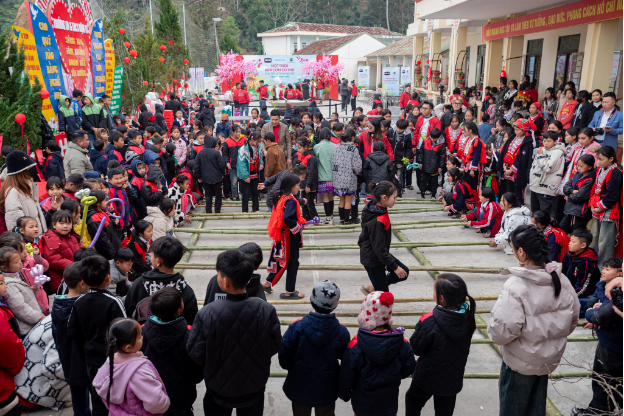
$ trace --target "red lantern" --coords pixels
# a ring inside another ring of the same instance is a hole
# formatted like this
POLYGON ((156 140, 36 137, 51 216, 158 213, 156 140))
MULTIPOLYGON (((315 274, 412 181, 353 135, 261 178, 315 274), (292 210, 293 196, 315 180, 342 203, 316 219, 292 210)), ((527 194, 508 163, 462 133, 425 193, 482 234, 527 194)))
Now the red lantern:
POLYGON ((172 75, 170 74, 167 75, 169 76, 167 77, 172 78, 172 75))
POLYGON ((172 81, 176 84, 179 82, 177 81, 179 80, 175 79, 172 81))
POLYGON ((189 87, 188 84, 184 84, 184 88, 187 89, 189 87))
POLYGON ((20 124, 21 124, 25 123, 26 119, 26 116, 24 114, 20 113, 17 113, 15 117, 15 121, 20 124))
POLYGON ((163 45, 160 46, 160 49, 163 51, 165 51, 167 47, 163 44, 163 45))
POLYGON ((124 60, 125 63, 130 63, 131 61, 132 60, 128 57, 125 57, 124 60))
POLYGON ((164 57, 160 57, 159 60, 161 62, 165 62, 165 58, 164 57))
POLYGON ((118 30, 120 34, 124 34, 125 33, 125 29, 123 28, 119 28, 119 30, 118 30))
POLYGON ((131 43, 127 41, 125 42, 124 43, 125 47, 128 48, 131 46, 131 43))
POLYGON ((133 49, 134 50, 130 50, 129 54, 134 58, 136 58, 137 54, 138 55, 137 51, 133 49))
POLYGON ((170 45, 174 45, 174 42, 170 40, 169 43, 170 45))
POLYGON ((142 84, 144 85, 148 85, 148 82, 147 81, 143 81, 142 84))
POLYGON ((50 94, 47 90, 41 90, 40 93, 42 99, 44 100, 48 98, 49 98, 50 94))
POLYGON ((189 60, 187 59, 185 59, 183 60, 184 64, 188 64, 189 62, 189 60))
POLYGON ((164 95, 166 94, 166 90, 163 90, 161 94, 164 95))

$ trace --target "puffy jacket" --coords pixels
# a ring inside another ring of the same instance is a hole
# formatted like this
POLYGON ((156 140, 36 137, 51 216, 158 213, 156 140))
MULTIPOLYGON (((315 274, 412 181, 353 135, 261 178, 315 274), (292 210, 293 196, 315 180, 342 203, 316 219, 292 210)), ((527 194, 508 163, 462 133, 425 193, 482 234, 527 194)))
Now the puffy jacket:
POLYGON ((265 178, 271 177, 286 169, 286 159, 284 154, 282 150, 277 143, 269 143, 265 145, 266 154, 265 157, 265 166, 264 170, 265 178))
POLYGON ((333 183, 334 189, 345 190, 345 191, 356 192, 358 183, 357 176, 362 172, 362 160, 357 148, 353 143, 348 143, 342 142, 335 147, 332 159, 333 183))
POLYGON ((593 170, 585 175, 578 172, 564 185, 563 190, 564 195, 567 197, 564 209, 564 214, 574 216, 586 218, 591 218, 591 207, 589 206, 589 202, 597 171, 593 170), (579 192, 574 193, 575 189, 579 192))
POLYGON ((46 181, 55 176, 65 180, 64 161, 60 151, 56 151, 48 156, 45 167, 45 177, 46 181))
MULTIPOLYGON (((209 282, 206 291, 204 299, 204 306, 219 299, 225 299, 226 293, 219 287, 218 282, 217 275, 214 275, 209 282)), ((261 282, 262 280, 260 274, 254 273, 249 283, 247 284, 246 289, 247 294, 251 297, 256 297, 266 301, 265 292, 261 282)))
POLYGON ((282 339, 279 320, 274 307, 260 298, 250 297, 245 293, 237 295, 227 294, 225 299, 213 302, 201 309, 195 319, 187 345, 187 349, 194 362, 204 366, 204 377, 207 393, 211 395, 219 405, 231 407, 248 407, 257 399, 257 394, 265 388, 270 373, 271 357, 278 352, 282 339), (230 348, 234 344, 238 348, 230 348))
POLYGON ((341 82, 339 85, 339 95, 344 96, 350 96, 351 94, 351 90, 346 82, 341 82))
POLYGON ((147 214, 146 207, 145 203, 141 197, 141 190, 143 186, 145 179, 144 180, 145 175, 140 175, 138 169, 139 165, 143 165, 146 167, 145 163, 135 158, 131 163, 132 178, 130 182, 130 187, 135 191, 138 198, 131 200, 130 215, 133 220, 138 219, 144 218, 147 214))
MULTIPOLYGON (((314 150, 318 164, 318 182, 329 182, 333 181, 332 162, 333 154, 336 144, 332 143, 331 140, 321 140, 314 146, 314 150)), ((327 133, 324 128, 321 131, 321 136, 327 133)))
POLYGON ((431 313, 424 314, 417 324, 415 330, 410 339, 410 343, 415 355, 419 356, 412 379, 412 384, 433 395, 447 396, 459 393, 463 386, 463 377, 470 348, 474 322, 473 314, 446 309, 440 306, 436 306, 431 313))
POLYGON ((194 170, 200 174, 201 176, 202 183, 209 184, 215 184, 223 181, 223 176, 225 173, 225 162, 220 152, 213 147, 204 146, 204 148, 198 153, 194 163, 194 170))
POLYGON ((94 245, 95 250, 102 256, 109 260, 113 259, 115 254, 120 247, 120 235, 116 224, 108 216, 108 214, 102 211, 97 211, 90 206, 87 215, 86 227, 88 232, 92 239, 95 237, 102 221, 104 222, 103 228, 99 236, 94 245))
POLYGON ((186 346, 190 331, 184 318, 180 317, 170 322, 163 322, 153 315, 145 324, 142 329, 143 341, 142 351, 153 364, 158 371, 171 401, 171 405, 165 415, 176 415, 180 411, 191 408, 197 397, 196 384, 203 380, 203 367, 194 363, 187 352, 186 346))
MULTIPOLYGON (((10 188, 6 194, 4 219, 5 219, 7 230, 14 230, 18 219, 24 216, 29 216, 37 219, 40 234, 43 234, 47 229, 45 217, 40 205, 31 195, 25 195, 16 188, 10 188)), ((35 184, 31 183, 31 187, 35 184)))
POLYGON ((97 171, 103 175, 106 175, 107 169, 108 160, 106 156, 103 152, 98 151, 94 149, 90 149, 89 155, 91 163, 93 167, 93 170, 97 171))
POLYGON ((225 141, 223 148, 223 152, 226 165, 228 162, 231 166, 231 169, 236 169, 239 154, 239 150, 246 142, 246 136, 240 135, 237 141, 232 138, 228 137, 225 141))
POLYGON ((114 357, 112 384, 110 384, 110 371, 109 358, 99 370, 93 381, 93 386, 109 410, 109 414, 113 416, 127 416, 131 415, 146 416, 163 414, 170 407, 170 400, 162 380, 153 364, 140 352, 125 354, 116 353, 114 357), (110 390, 110 404, 107 403, 107 395, 110 390))
POLYGON ((70 98, 66 96, 61 94, 59 98, 59 108, 57 112, 59 125, 59 131, 68 133, 68 136, 75 131, 80 130, 81 119, 72 108, 71 101, 69 107, 65 107, 65 100, 70 98))
POLYGON ((358 245, 360 248, 360 263, 366 267, 379 267, 384 266, 392 271, 396 270, 398 266, 389 251, 392 238, 392 231, 389 216, 386 208, 376 205, 371 201, 363 208, 361 221, 362 231, 358 240, 358 245))
MULTIPOLYGON (((153 115, 148 109, 146 105, 145 104, 141 104, 139 108, 140 112, 138 119, 139 124, 141 130, 145 131, 146 128, 153 125, 154 123, 149 121, 150 117, 154 116, 153 115)), ((174 115, 175 117, 175 113, 174 111, 174 115)), ((154 119, 155 121, 155 116, 154 119)))
POLYGON ((165 215, 158 207, 152 206, 148 206, 147 211, 148 215, 143 219, 153 225, 153 242, 159 238, 167 235, 171 235, 174 225, 173 218, 165 215))
POLYGON ((25 350, 21 339, 19 338, 20 332, 16 319, 7 306, 0 306, 0 338, 2 341, 0 344, 0 403, 8 400, 9 398, 14 397, 16 402, 14 377, 21 371, 25 361, 25 350))
POLYGON ((415 366, 415 359, 411 346, 404 337, 403 330, 395 329, 386 334, 377 334, 360 329, 351 341, 341 363, 339 382, 339 397, 345 401, 351 400, 353 411, 359 416, 393 416, 397 414, 399 390, 401 380, 408 377, 413 373, 415 366))
POLYGON ((63 272, 68 265, 73 262, 73 255, 80 247, 80 237, 73 231, 64 236, 59 234, 53 230, 49 230, 40 238, 39 245, 40 251, 42 255, 49 263, 50 289, 55 292, 63 278, 63 272))
POLYGON ((159 166, 154 165, 150 165, 146 174, 146 178, 141 188, 141 197, 146 206, 157 206, 164 197, 164 195, 161 189, 160 182, 163 177, 163 173, 159 166))
POLYGON ((557 143, 552 148, 548 150, 543 146, 543 153, 535 155, 530 171, 529 187, 532 192, 545 195, 554 195, 562 178, 565 165, 565 145, 562 143, 557 143))
MULTIPOLYGON (((208 107, 209 106, 204 106, 202 110, 198 115, 197 113, 195 120, 200 121, 201 121, 204 126, 215 126, 216 121, 213 109, 208 107)), ((229 137, 229 134, 224 137, 229 137)), ((217 127, 217 133, 218 131, 218 125, 217 127)), ((216 132, 215 135, 217 134, 216 132)))
POLYGON ((84 175, 85 172, 92 171, 93 167, 89 159, 89 150, 80 147, 76 144, 72 142, 69 142, 64 159, 64 172, 67 177, 74 173, 78 173, 84 175))
POLYGON ((301 319, 294 322, 290 325, 284 334, 279 354, 279 362, 281 367, 288 371, 283 389, 287 397, 293 402, 306 407, 322 407, 335 402, 338 397, 338 380, 340 368, 339 362, 347 348, 350 339, 349 330, 338 322, 335 314, 323 314, 311 312, 301 319))
POLYGON ((586 298, 595 292, 597 283, 600 279, 601 274, 598 265, 598 256, 596 251, 588 247, 585 251, 575 256, 571 256, 569 252, 565 253, 562 262, 562 272, 570 281, 576 293, 579 298, 586 298))
POLYGON ((225 121, 218 122, 215 128, 215 136, 219 136, 217 135, 222 134, 227 138, 230 137, 231 133, 231 127, 229 122, 225 121))
POLYGON ((124 162, 125 158, 124 155, 125 151, 116 147, 111 143, 108 143, 105 148, 104 151, 109 161, 112 160, 116 160, 120 162, 120 163, 124 162))
POLYGON ((365 159, 362 171, 365 179, 366 183, 377 183, 383 181, 389 181, 393 182, 393 176, 394 169, 393 162, 385 152, 373 152, 365 159))
MULTIPOLYGON (((249 143, 245 143, 239 148, 237 157, 236 170, 238 179, 242 181, 250 177, 251 174, 250 169, 252 156, 250 152, 251 148, 249 143)), ((257 161, 257 169, 254 173, 259 176, 260 168, 263 164, 263 159, 260 155, 261 150, 261 146, 259 143, 254 150, 253 148, 253 159, 257 161)), ((233 164, 231 168, 234 168, 233 164)))
POLYGON ((546 268, 553 268, 561 283, 561 291, 558 297, 554 297, 554 289, 552 281, 552 275, 542 268, 513 267, 503 270, 501 275, 511 275, 505 283, 497 301, 493 308, 487 330, 488 335, 493 342, 499 345, 504 361, 511 369, 524 375, 545 375, 556 370, 567 344, 567 336, 571 334, 577 326, 580 309, 579 300, 570 282, 561 272, 561 264, 553 262, 547 264, 546 268))
POLYGON ((56 295, 53 303, 51 315, 52 331, 65 379, 70 386, 88 385, 89 381, 84 360, 84 355, 82 350, 76 340, 68 337, 68 323, 74 304, 78 297, 69 297, 66 295, 56 295))
POLYGON ((446 145, 443 137, 441 137, 436 141, 428 137, 424 141, 417 154, 417 162, 421 165, 420 168, 423 173, 433 174, 438 172, 438 168, 444 168, 446 161, 446 145))
MULTIPOLYGON (((84 98, 86 97, 90 99, 93 105, 83 105, 82 110, 82 128, 90 134, 95 135, 94 128, 107 128, 107 122, 103 107, 96 103, 91 94, 87 92, 85 92, 82 99, 84 104, 84 98)), ((67 173, 67 168, 65 169, 68 176, 72 173, 67 173)), ((65 156, 67 158, 67 152, 65 156)), ((91 168, 86 170, 92 170, 91 168)))
POLYGON ((506 254, 514 254, 511 248, 508 244, 508 240, 511 232, 521 225, 526 225, 531 224, 531 212, 526 206, 522 206, 518 207, 514 207, 504 213, 501 222, 501 227, 494 240, 496 244, 506 247, 505 250, 506 254))
POLYGON ((17 321, 21 333, 24 337, 42 317, 42 311, 37 301, 35 294, 21 272, 10 275, 4 272, 7 292, 5 297, 7 304, 17 321))
POLYGON ((392 135, 388 135, 388 139, 391 145, 394 155, 394 160, 396 164, 402 164, 402 158, 411 158, 412 154, 412 135, 409 130, 406 129, 403 133, 399 133, 394 131, 392 135))

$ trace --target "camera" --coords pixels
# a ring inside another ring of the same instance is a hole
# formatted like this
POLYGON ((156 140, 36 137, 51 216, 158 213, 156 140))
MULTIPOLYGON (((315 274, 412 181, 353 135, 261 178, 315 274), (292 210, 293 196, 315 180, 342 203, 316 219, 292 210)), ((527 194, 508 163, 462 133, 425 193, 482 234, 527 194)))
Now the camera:
POLYGON ((610 291, 612 299, 612 301, 615 307, 616 307, 621 311, 622 311, 623 303, 623 292, 621 288, 617 287, 610 291))
POLYGON ((604 128, 595 128, 595 135, 601 135, 605 134, 605 132, 604 128))

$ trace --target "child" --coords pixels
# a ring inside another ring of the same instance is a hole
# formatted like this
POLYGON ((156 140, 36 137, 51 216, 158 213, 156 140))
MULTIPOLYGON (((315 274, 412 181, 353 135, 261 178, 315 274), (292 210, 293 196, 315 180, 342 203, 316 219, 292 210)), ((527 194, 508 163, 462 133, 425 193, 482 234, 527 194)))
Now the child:
POLYGON ((332 159, 333 181, 334 194, 339 197, 339 207, 340 225, 351 224, 350 216, 351 212, 352 199, 356 193, 358 185, 358 176, 362 170, 362 159, 357 147, 353 143, 355 136, 355 132, 351 129, 346 129, 341 136, 341 142, 334 150, 332 159))
POLYGON ((141 328, 138 322, 128 318, 121 318, 113 321, 107 333, 108 358, 98 371, 93 381, 93 388, 104 402, 111 415, 137 414, 163 414, 170 407, 170 401, 163 382, 152 362, 147 359, 140 350, 142 346, 142 339, 141 328))
POLYGON ((72 107, 72 100, 68 97, 61 94, 58 101, 59 103, 58 119, 59 125, 59 131, 67 133, 68 136, 75 131, 80 130, 81 121, 79 116, 75 113, 72 107))
POLYGON ((382 142, 378 141, 373 144, 373 150, 364 161, 363 167, 362 171, 368 187, 373 187, 378 183, 384 181, 393 182, 394 177, 393 173, 394 173, 393 163, 389 156, 385 152, 385 146, 382 142))
POLYGON ((129 139, 128 146, 125 153, 125 159, 126 163, 131 163, 132 160, 136 159, 143 160, 143 155, 145 151, 143 144, 143 137, 140 131, 136 130, 131 130, 128 134, 129 139))
POLYGON ((483 233, 483 238, 488 238, 494 236, 499 232, 503 215, 503 211, 499 204, 496 201, 496 195, 492 188, 482 188, 479 197, 481 205, 462 218, 468 220, 468 226, 477 229, 477 232, 483 233))
POLYGON ((146 166, 143 162, 135 158, 131 163, 132 178, 130 182, 130 187, 132 187, 134 192, 139 196, 136 200, 131 201, 130 217, 133 223, 143 218, 147 215, 146 205, 141 195, 141 190, 145 182, 146 166))
POLYGON ((259 118, 263 120, 268 121, 270 118, 267 110, 267 106, 266 105, 262 105, 261 107, 261 111, 259 115, 259 118))
POLYGON ((299 250, 302 245, 302 235, 303 227, 306 221, 302 214, 299 200, 295 197, 299 192, 301 178, 294 174, 287 174, 281 180, 279 191, 274 193, 273 198, 274 209, 272 211, 268 226, 268 233, 273 242, 267 269, 269 273, 263 286, 266 293, 272 293, 272 288, 280 279, 286 270, 286 292, 279 295, 281 299, 295 299, 302 298, 306 295, 295 290, 296 280, 299 264, 299 250))
POLYGON ((508 243, 511 232, 521 225, 531 224, 531 213, 528 208, 520 204, 516 195, 512 192, 507 192, 501 196, 500 205, 505 212, 501 221, 501 227, 494 240, 490 242, 490 247, 496 247, 499 245, 503 246, 505 253, 509 255, 513 254, 513 251, 511 247, 508 243))
POLYGON ((89 205, 86 224, 87 230, 91 238, 95 240, 94 247, 99 254, 109 260, 113 259, 116 252, 120 245, 120 235, 118 229, 118 220, 109 218, 108 209, 108 196, 102 191, 91 191, 90 195, 96 197, 96 203, 89 205), (102 226, 102 228, 97 239, 94 238, 102 226))
POLYGON ((241 145, 238 152, 236 167, 236 175, 240 184, 242 196, 242 212, 249 212, 249 201, 251 198, 252 206, 252 212, 259 212, 259 195, 258 191, 259 173, 264 167, 264 163, 263 158, 259 156, 261 152, 260 135, 259 131, 253 131, 246 142, 241 145))
POLYGON ((230 101, 226 101, 224 106, 222 109, 221 113, 222 115, 226 115, 229 117, 233 116, 232 115, 232 106, 230 105, 230 101))
POLYGON ((549 215, 554 219, 556 215, 555 193, 560 183, 565 165, 565 148, 563 143, 559 143, 555 133, 551 132, 546 132, 543 137, 543 147, 539 148, 531 166, 530 173, 529 188, 531 191, 531 207, 533 211, 542 210, 549 212, 549 215))
POLYGON ((460 126, 460 119, 456 114, 452 114, 450 118, 450 125, 446 128, 444 133, 446 140, 446 147, 448 151, 451 155, 457 155, 458 150, 459 140, 462 135, 462 129, 460 126))
POLYGON ((177 163, 177 167, 181 167, 185 164, 187 152, 187 145, 182 136, 182 130, 178 127, 175 126, 171 128, 171 132, 172 142, 175 146, 175 156, 177 163))
MULTIPOLYGON (((444 200, 446 193, 453 193, 453 182, 449 181, 452 179, 446 173, 444 182, 442 185, 442 190, 441 194, 438 198, 439 201, 444 200)), ((454 168, 461 169, 461 161, 457 157, 453 156, 448 156, 446 163, 446 168, 447 172, 454 168)))
POLYGON ((592 243, 593 237, 590 231, 586 229, 576 229, 571 233, 568 248, 568 252, 563 256, 562 263, 562 272, 570 281, 578 297, 581 304, 581 313, 583 316, 587 308, 587 298, 596 291, 596 285, 600 278, 600 273, 597 263, 598 256, 595 250, 589 247, 592 243))
POLYGON ((591 218, 591 211, 588 203, 590 199, 591 193, 596 176, 596 172, 594 168, 594 156, 587 154, 580 157, 577 162, 577 173, 573 175, 563 188, 563 192, 566 197, 566 201, 564 209, 565 215, 559 226, 568 233, 577 229, 586 228, 587 224, 591 218))
POLYGON ((106 147, 104 151, 106 154, 108 161, 115 160, 121 163, 125 160, 123 153, 124 143, 124 136, 121 132, 117 131, 113 131, 109 137, 109 143, 106 147))
POLYGON ((584 147, 578 142, 578 137, 580 130, 578 127, 571 127, 565 131, 565 142, 566 146, 565 155, 565 163, 566 165, 565 172, 557 189, 556 194, 558 195, 562 195, 564 186, 573 175, 573 169, 575 172, 577 168, 576 161, 581 154, 580 152, 574 161, 573 161, 576 151, 584 147))
POLYGON ((548 242, 550 252, 549 261, 561 262, 565 254, 568 250, 569 238, 566 233, 562 231, 562 230, 551 225, 551 219, 549 214, 545 211, 533 211, 532 224, 544 232, 544 236, 548 242))
POLYGON ((423 142, 417 154, 417 162, 421 165, 417 168, 421 171, 421 195, 424 200, 425 192, 429 190, 432 200, 436 198, 438 183, 438 177, 442 173, 446 158, 446 146, 440 129, 435 128, 430 131, 429 135, 422 140, 423 142))
POLYGON ((231 195, 234 201, 238 201, 238 189, 237 166, 238 157, 240 148, 244 145, 246 141, 245 137, 241 133, 240 125, 232 125, 230 137, 227 138, 222 149, 222 153, 225 160, 226 166, 230 173, 229 175, 231 188, 231 195))
POLYGON ((471 344, 472 335, 476 328, 475 321, 476 302, 468 293, 466 284, 460 276, 443 272, 433 284, 433 295, 436 305, 432 312, 424 314, 419 321, 410 339, 410 344, 415 355, 419 356, 410 387, 405 396, 406 415, 419 415, 422 409, 433 395, 436 414, 453 415, 457 394, 462 390, 464 372, 471 344))
POLYGON ((338 380, 340 369, 338 360, 342 358, 350 339, 349 331, 339 323, 333 311, 339 306, 340 290, 336 284, 329 280, 323 280, 314 285, 310 298, 310 302, 314 310, 289 326, 284 335, 279 353, 279 363, 288 373, 283 388, 285 395, 292 401, 293 415, 311 413, 313 407, 315 414, 334 414, 335 402, 338 397, 338 380))
MULTIPOLYGON (((84 362, 71 364, 86 366, 87 376, 92 384, 99 368, 106 362, 106 329, 115 318, 126 317, 122 301, 106 290, 110 283, 110 267, 108 261, 101 256, 97 255, 85 258, 79 263, 78 272, 89 289, 88 293, 79 297, 75 302, 67 326, 69 339, 75 341, 79 350, 84 352, 84 362)), ((90 387, 93 415, 106 415, 107 411, 101 399, 91 384, 90 387)))
POLYGON ((186 347, 190 332, 185 319, 180 315, 184 309, 184 304, 181 293, 173 287, 165 287, 152 294, 150 301, 150 309, 153 314, 146 322, 142 329, 143 341, 142 350, 157 370, 164 384, 172 404, 164 415, 171 415, 188 416, 193 414, 192 407, 197 397, 196 384, 203 380, 203 366, 196 365, 189 356, 186 347))
POLYGON ((611 146, 603 146, 597 152, 597 164, 599 168, 596 174, 596 178, 590 196, 589 202, 594 220, 591 230, 594 237, 591 247, 599 253, 598 265, 603 264, 605 260, 613 257, 615 248, 620 209, 619 202, 621 197, 622 187, 622 172, 616 163, 616 152, 611 146))
POLYGON ((172 183, 173 179, 176 175, 177 169, 177 159, 175 153, 177 149, 173 143, 167 143, 164 148, 164 151, 161 156, 164 166, 163 170, 165 179, 168 184, 172 183))
POLYGON ((605 291, 607 283, 608 284, 614 279, 619 276, 622 276, 622 258, 616 257, 612 257, 603 264, 603 268, 601 274, 600 281, 597 282, 595 291, 587 300, 587 307, 592 308, 597 302, 604 303, 608 300, 605 291))
POLYGON ((48 273, 51 279, 49 283, 50 289, 50 294, 56 292, 62 280, 64 270, 69 264, 73 262, 73 255, 80 247, 80 237, 73 231, 74 217, 72 213, 64 210, 59 210, 54 215, 52 219, 52 229, 48 230, 41 238, 39 242, 39 247, 43 256, 49 263, 49 268, 48 273))
MULTIPOLYGON (((480 186, 483 168, 487 160, 485 144, 478 134, 479 134, 478 128, 475 123, 465 120, 462 126, 464 134, 467 138, 462 158, 464 169, 468 174, 465 175, 465 180, 475 192, 477 191, 479 184, 480 186)), ((468 112, 465 114, 469 114, 472 112, 468 112)))
POLYGON ((161 188, 161 181, 164 176, 160 167, 154 164, 149 166, 144 183, 141 188, 141 197, 147 208, 148 207, 154 207, 158 206, 164 197, 161 188))
POLYGON ((131 281, 133 281, 144 273, 148 271, 152 270, 150 258, 149 247, 153 232, 153 225, 144 220, 138 220, 135 224, 131 233, 131 235, 124 240, 121 245, 124 247, 128 247, 133 253, 134 257, 131 270, 129 272, 129 277, 131 281))
POLYGON ((91 414, 89 399, 89 386, 90 382, 84 364, 84 354, 77 341, 68 337, 68 323, 74 304, 79 297, 87 293, 89 289, 79 273, 79 262, 68 264, 63 273, 63 280, 68 289, 68 295, 55 295, 51 314, 52 330, 52 335, 55 342, 65 379, 69 385, 72 399, 72 405, 75 415, 84 416, 91 414))
POLYGON ((514 124, 514 129, 515 137, 511 137, 502 145, 501 149, 500 170, 502 175, 501 180, 501 192, 514 192, 522 205, 524 202, 524 190, 529 181, 529 174, 532 161, 533 151, 533 140, 530 130, 530 123, 526 120, 520 120, 514 124))
POLYGON ((376 291, 367 295, 362 304, 362 309, 358 317, 359 330, 350 343, 342 359, 339 380, 339 397, 345 401, 351 400, 353 411, 359 416, 393 416, 397 414, 399 389, 402 379, 409 377, 414 371, 416 365, 413 350, 404 338, 404 327, 393 328, 392 310, 394 302, 393 293, 376 291))
POLYGON ((226 298, 209 304, 200 310, 193 324, 187 345, 188 352, 195 363, 204 366, 204 379, 206 387, 206 394, 203 400, 203 406, 206 411, 218 414, 231 414, 231 408, 237 408, 237 413, 253 415, 263 414, 265 388, 270 373, 271 357, 278 352, 282 338, 279 321, 274 307, 261 299, 247 296, 246 287, 253 274, 253 265, 240 250, 229 250, 218 254, 216 265, 219 287, 227 293, 226 298), (245 345, 248 340, 253 340, 253 345, 248 348, 232 348, 228 345, 245 345))
MULTIPOLYGON (((258 270, 263 260, 263 256, 261 248, 255 243, 251 242, 242 245, 237 249, 244 254, 248 261, 252 262, 254 267, 254 271, 258 270)), ((218 276, 214 275, 210 281, 207 287, 204 303, 206 305, 216 300, 226 298, 226 293, 218 286, 218 276)), ((261 299, 266 300, 265 292, 262 286, 260 274, 254 273, 246 288, 247 294, 251 297, 257 297, 261 299)))
MULTIPOLYGON (((224 176, 229 180, 229 176, 226 174, 224 158, 221 153, 213 147, 205 146, 198 154, 193 161, 193 167, 195 171, 199 173, 198 181, 201 182, 206 200, 206 213, 212 213, 213 196, 215 200, 215 213, 221 213, 223 193, 222 187, 224 176)), ((182 176, 181 174, 178 178, 179 180, 182 176)), ((226 189, 230 189, 226 185, 226 189)))
POLYGON ((128 274, 132 268, 134 260, 134 253, 128 248, 122 246, 115 254, 114 259, 109 260, 111 275, 111 284, 105 289, 123 298, 127 293, 131 284, 128 278, 128 274))
POLYGON ((103 175, 105 175, 107 170, 108 159, 103 152, 104 148, 104 140, 98 139, 94 141, 93 147, 90 151, 89 155, 91 163, 93 166, 93 170, 98 172, 103 175))
POLYGON ((190 182, 189 178, 184 175, 178 175, 174 183, 168 189, 168 198, 174 202, 175 206, 174 225, 177 226, 181 226, 185 222, 190 224, 191 220, 188 214, 194 207, 194 199, 189 190, 190 182))
POLYGON ((453 184, 452 191, 444 194, 444 211, 449 213, 448 215, 454 218, 460 218, 462 214, 466 214, 473 209, 476 203, 475 192, 469 184, 465 181, 466 173, 462 173, 458 168, 453 168, 447 172, 448 181, 453 184))
POLYGON ((302 198, 306 199, 306 203, 302 210, 303 211, 303 215, 308 221, 319 216, 315 206, 319 180, 318 161, 314 150, 311 141, 304 137, 302 137, 297 140, 298 157, 301 163, 307 167, 307 175, 302 184, 304 191, 302 191, 302 198))
POLYGON ((406 280, 409 275, 409 269, 389 252, 392 235, 391 225, 387 209, 393 207, 396 201, 396 188, 390 181, 382 181, 371 189, 374 199, 367 203, 362 213, 362 231, 357 242, 360 248, 360 263, 365 267, 372 284, 366 286, 362 285, 360 289, 366 296, 374 291, 389 292, 389 284, 394 284, 406 280))
POLYGON ((161 237, 166 236, 174 236, 173 230, 174 228, 174 223, 173 218, 176 213, 175 208, 175 204, 170 198, 164 198, 160 203, 159 207, 147 207, 148 214, 144 220, 153 225, 153 240, 156 240, 161 237))
MULTIPOLYGON (((38 245, 39 238, 38 235, 39 231, 36 219, 29 217, 23 217, 17 220, 18 233, 21 235, 24 243, 24 250, 19 254, 22 258, 23 267, 22 271, 31 287, 35 286, 34 278, 31 275, 31 270, 37 265, 41 265, 44 272, 48 271, 49 267, 48 261, 42 257, 38 245)), ((48 315, 49 307, 49 303, 47 295, 43 288, 39 288, 36 292, 38 303, 44 314, 48 315)))
MULTIPOLYGON (((120 167, 108 170, 108 176, 109 190, 108 195, 109 199, 118 199, 124 202, 113 202, 113 212, 120 217, 123 209, 123 216, 118 220, 120 228, 122 229, 130 224, 130 207, 128 195, 125 186, 127 183, 126 170, 120 167)), ((131 187, 129 191, 134 191, 131 187)))
POLYGON ((65 175, 63 163, 63 158, 61 154, 61 149, 57 142, 53 140, 49 140, 51 141, 46 142, 45 147, 46 152, 48 155, 44 164, 45 170, 45 177, 46 181, 53 177, 56 177, 64 179, 65 175))
POLYGON ((500 190, 498 184, 497 169, 499 157, 500 155, 496 152, 495 147, 493 143, 487 143, 486 146, 486 162, 483 168, 483 175, 482 179, 481 186, 484 187, 492 188, 496 196, 500 190))
POLYGON ((206 135, 204 134, 197 134, 194 141, 193 140, 192 145, 190 153, 190 159, 195 159, 200 151, 203 150, 206 137, 206 135))

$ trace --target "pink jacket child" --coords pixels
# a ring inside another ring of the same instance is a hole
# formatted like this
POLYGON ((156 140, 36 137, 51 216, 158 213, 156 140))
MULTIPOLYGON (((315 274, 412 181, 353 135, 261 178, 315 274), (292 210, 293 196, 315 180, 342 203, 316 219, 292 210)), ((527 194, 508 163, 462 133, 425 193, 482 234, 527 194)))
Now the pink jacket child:
POLYGON ((110 367, 109 360, 99 369, 93 381, 93 386, 109 410, 109 414, 113 416, 140 416, 161 415, 168 410, 170 403, 164 384, 153 364, 140 352, 127 354, 118 352, 114 354, 113 382, 110 389, 110 404, 107 403, 107 395, 110 383, 110 367))
MULTIPOLYGON (((22 272, 25 277, 28 284, 32 287, 36 286, 35 285, 34 277, 32 277, 30 272, 33 267, 38 264, 42 265, 45 273, 49 269, 49 265, 48 261, 39 254, 34 256, 28 255, 23 259, 22 266, 23 264, 22 272)), ((41 286, 36 292, 36 298, 39 305, 44 315, 47 315, 49 311, 49 302, 48 297, 44 289, 41 286)))

